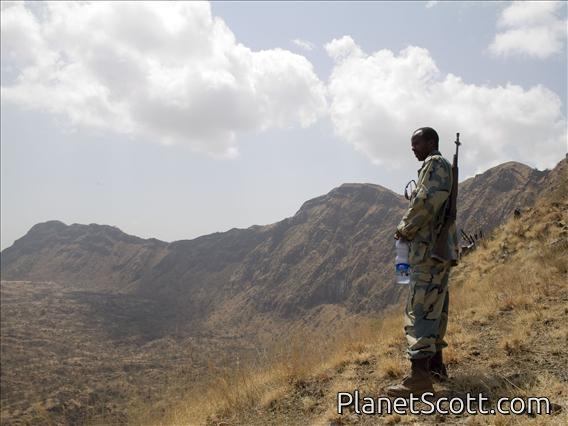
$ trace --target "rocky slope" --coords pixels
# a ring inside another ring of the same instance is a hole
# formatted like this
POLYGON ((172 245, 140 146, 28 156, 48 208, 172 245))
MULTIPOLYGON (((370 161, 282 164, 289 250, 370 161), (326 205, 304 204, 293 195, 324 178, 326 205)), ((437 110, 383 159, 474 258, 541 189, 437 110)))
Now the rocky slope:
POLYGON ((375 425, 379 424, 462 425, 566 425, 568 421, 568 355, 565 350, 568 328, 568 289, 565 279, 568 273, 568 188, 558 186, 554 197, 545 196, 523 211, 521 218, 511 218, 474 252, 466 256, 452 272, 450 312, 447 340, 449 345, 444 354, 450 380, 434 384, 435 399, 430 399, 431 406, 417 402, 412 414, 407 406, 397 413, 389 412, 384 398, 378 409, 371 408, 368 401, 386 397, 385 388, 400 381, 409 368, 402 331, 401 306, 384 314, 376 325, 323 359, 314 359, 307 369, 280 374, 277 364, 268 365, 263 371, 252 367, 230 385, 210 389, 216 403, 207 416, 195 409, 195 402, 188 398, 175 417, 172 410, 163 424, 227 424, 252 426, 270 424, 303 425, 375 425), (352 404, 338 413, 338 392, 359 393, 352 404), (468 398, 476 399, 481 393, 485 402, 468 405, 468 398), (430 411, 437 399, 445 413, 430 411), (460 405, 470 408, 458 413, 460 405), (528 398, 541 398, 537 404, 528 398), (247 387, 239 386, 247 378, 247 387), (458 408, 450 413, 449 406, 458 408))
POLYGON ((522 209, 533 204, 541 191, 550 186, 548 182, 549 171, 540 171, 516 162, 507 162, 468 179, 460 183, 458 198, 458 230, 462 228, 468 233, 474 233, 482 229, 486 234, 490 232, 497 226, 505 221, 516 208, 522 209))
MULTIPOLYGON (((122 424, 128 417, 132 397, 144 406, 156 408, 155 396, 171 392, 171 397, 158 403, 170 404, 188 388, 197 389, 205 382, 222 376, 225 367, 246 358, 264 357, 270 350, 288 363, 289 354, 312 344, 309 333, 330 345, 326 350, 314 345, 318 358, 333 349, 337 337, 353 334, 353 324, 364 324, 365 314, 374 320, 386 305, 399 299, 400 289, 392 284, 392 232, 407 203, 403 197, 375 184, 345 184, 318 198, 306 202, 294 216, 268 226, 237 229, 172 243, 130 236, 113 227, 101 225, 68 225, 55 221, 38 224, 1 254, 1 287, 2 424, 43 424, 49 419, 55 423, 79 423, 100 415, 111 423, 122 424)), ((538 191, 565 196, 567 176, 566 160, 550 172, 536 172, 523 165, 508 163, 462 183, 460 190, 461 223, 488 216, 484 231, 499 225, 518 206, 529 205, 538 191)), ((297 365, 304 369, 305 359, 297 358, 297 365)))
POLYGON ((155 239, 146 240, 126 234, 115 227, 94 224, 86 225, 75 224, 68 226, 59 221, 49 221, 34 226, 21 238, 1 253, 2 280, 56 281, 63 283, 69 282, 75 285, 82 285, 91 289, 105 289, 118 292, 130 289, 131 285, 150 272, 156 264, 165 254, 168 244, 155 239))
MULTIPOLYGON (((271 313, 283 318, 295 317, 322 305, 340 305, 352 312, 375 312, 398 299, 398 290, 391 281, 392 233, 407 203, 403 197, 378 185, 366 184, 345 184, 323 196, 307 201, 294 216, 271 225, 232 230, 168 244, 154 239, 145 240, 128 235, 113 227, 97 225, 65 225, 57 220, 36 225, 25 235, 1 253, 2 279, 66 282, 92 289, 149 296, 175 305, 179 313, 177 321, 192 322, 213 316, 222 322, 219 309, 233 322, 240 323, 243 317, 259 313, 271 313)), ((486 234, 511 215, 515 208, 531 205, 539 192, 552 185, 547 182, 560 172, 538 171, 510 161, 460 183, 458 226, 472 232, 481 227, 486 234)), ((564 159, 556 169, 563 168, 564 159)))

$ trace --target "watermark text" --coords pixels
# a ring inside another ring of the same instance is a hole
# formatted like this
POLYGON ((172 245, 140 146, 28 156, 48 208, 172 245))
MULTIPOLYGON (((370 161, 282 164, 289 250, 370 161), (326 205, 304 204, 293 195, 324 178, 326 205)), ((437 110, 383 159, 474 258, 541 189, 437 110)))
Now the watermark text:
POLYGON ((550 402, 546 397, 510 398, 500 398, 495 405, 495 408, 488 408, 490 399, 481 394, 465 394, 465 398, 454 397, 450 398, 446 397, 434 398, 433 392, 427 392, 418 397, 410 394, 409 398, 398 398, 361 396, 357 389, 353 393, 347 392, 337 392, 337 413, 342 415, 345 410, 353 411, 357 414, 371 415, 394 414, 404 415, 409 414, 444 414, 460 415, 466 413, 472 415, 478 414, 487 415, 495 415, 499 413, 506 415, 532 414, 536 415, 547 414, 551 413, 550 402), (419 402, 423 405, 418 406, 419 402))

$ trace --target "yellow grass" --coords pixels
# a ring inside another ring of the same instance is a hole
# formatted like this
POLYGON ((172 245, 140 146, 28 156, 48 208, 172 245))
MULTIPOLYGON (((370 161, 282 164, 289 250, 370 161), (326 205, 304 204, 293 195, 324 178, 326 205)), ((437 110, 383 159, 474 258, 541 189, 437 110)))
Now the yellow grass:
MULTIPOLYGON (((527 350, 540 350, 532 346, 539 333, 547 333, 551 353, 564 351, 568 332, 566 325, 567 308, 554 307, 547 311, 550 301, 566 287, 568 275, 568 252, 567 233, 558 223, 567 223, 568 203, 555 208, 545 203, 530 210, 521 221, 510 221, 473 253, 469 254, 452 273, 450 292, 450 321, 447 334, 449 345, 445 352, 445 360, 455 377, 451 385, 455 391, 481 392, 495 398, 503 396, 546 396, 556 401, 567 403, 568 387, 551 374, 523 371, 516 382, 505 373, 511 357, 523 355, 527 350), (492 327, 497 339, 489 360, 472 362, 472 348, 483 345, 486 327, 492 327), (555 328, 545 326, 546 321, 552 323, 565 320, 555 328)), ((319 336, 299 334, 265 364, 229 370, 200 395, 192 396, 186 403, 168 415, 165 424, 202 424, 213 421, 239 424, 239 414, 253 410, 269 411, 286 398, 292 398, 299 382, 329 383, 329 387, 322 386, 321 397, 311 394, 300 397, 296 408, 307 416, 312 416, 319 404, 319 413, 312 418, 313 425, 326 423, 347 424, 345 418, 336 414, 335 395, 341 391, 361 389, 377 396, 386 384, 400 379, 408 369, 404 349, 402 304, 386 311, 380 320, 357 325, 356 331, 345 333, 331 345, 319 336), (362 365, 372 365, 364 383, 358 369, 362 365)), ((502 416, 469 416, 462 421, 469 425, 502 424, 562 424, 568 420, 568 406, 564 405, 564 413, 552 417, 502 416)), ((381 424, 393 424, 420 421, 419 417, 394 415, 381 418, 381 424)))

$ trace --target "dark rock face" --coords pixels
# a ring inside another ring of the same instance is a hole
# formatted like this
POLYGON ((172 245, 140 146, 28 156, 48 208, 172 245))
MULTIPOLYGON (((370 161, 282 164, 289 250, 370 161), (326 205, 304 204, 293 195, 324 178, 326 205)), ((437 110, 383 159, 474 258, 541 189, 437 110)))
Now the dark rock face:
MULTIPOLYGON (((407 205, 403 197, 378 185, 366 184, 345 184, 324 195, 305 202, 294 216, 271 225, 232 230, 168 244, 154 239, 143 239, 128 235, 114 227, 101 225, 66 225, 56 220, 38 224, 1 254, 2 279, 68 282, 85 288, 154 298, 177 312, 175 317, 197 326, 214 316, 216 321, 242 322, 256 313, 274 314, 284 318, 297 317, 322 305, 340 305, 352 312, 376 312, 399 298, 402 289, 392 283, 393 232, 407 205)), ((481 226, 486 234, 510 216, 516 207, 531 205, 544 187, 551 186, 549 176, 558 176, 559 172, 540 172, 518 163, 506 163, 460 183, 458 204, 458 226, 469 230, 481 226)))
POLYGON ((393 230, 401 215, 406 202, 403 198, 379 186, 347 184, 335 189, 326 195, 306 202, 295 216, 275 225, 272 233, 252 251, 236 269, 231 277, 231 282, 248 288, 259 311, 276 310, 287 316, 323 304, 343 304, 355 311, 359 311, 375 296, 376 309, 385 305, 380 296, 393 291, 385 268, 380 267, 390 256, 393 230), (373 282, 377 285, 363 286, 364 281, 373 282))
POLYGON ((458 229, 463 228, 469 233, 475 233, 481 228, 486 235, 512 215, 516 208, 532 205, 542 190, 548 185, 547 178, 549 171, 538 171, 518 162, 508 162, 490 169, 482 174, 477 175, 460 183, 458 197, 458 218, 457 223, 458 229))

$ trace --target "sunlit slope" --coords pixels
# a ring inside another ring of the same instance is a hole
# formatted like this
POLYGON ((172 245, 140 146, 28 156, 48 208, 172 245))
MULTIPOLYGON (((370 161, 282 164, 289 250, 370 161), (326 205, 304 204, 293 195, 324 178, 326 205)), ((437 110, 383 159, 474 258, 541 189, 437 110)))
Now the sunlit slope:
MULTIPOLYGON (((2 282, 2 424, 32 423, 40 417, 55 423, 79 422, 145 424, 203 424, 206 419, 238 423, 297 424, 326 422, 333 417, 336 391, 360 389, 380 395, 384 386, 399 380, 408 367, 403 355, 401 307, 383 308, 405 289, 392 283, 392 231, 407 203, 402 197, 373 184, 347 184, 304 204, 297 214, 276 224, 209 235, 194 240, 171 243, 140 239, 103 225, 70 225, 52 221, 35 227, 2 254, 2 279, 29 281, 2 282)), ((457 379, 452 392, 480 388, 494 379, 476 375, 477 369, 490 372, 516 385, 517 368, 535 367, 552 376, 549 389, 554 389, 564 350, 546 347, 566 329, 564 312, 562 262, 565 255, 566 161, 535 182, 532 169, 515 163, 495 167, 463 188, 462 197, 471 191, 470 213, 475 217, 491 208, 490 217, 513 218, 513 208, 520 207, 521 217, 498 230, 495 238, 464 259, 452 278, 451 348, 447 352, 451 372, 457 379), (480 195, 494 191, 493 184, 506 176, 514 177, 508 190, 484 203, 480 195), (537 183, 544 204, 531 208, 537 183)), ((566 389, 561 386, 556 399, 560 405, 566 389)), ((340 422, 354 422, 344 415, 340 422)))
POLYGON ((235 368, 200 397, 192 396, 181 406, 162 419, 163 424, 238 424, 243 425, 280 424, 298 425, 309 424, 434 424, 442 422, 453 424, 568 424, 568 355, 565 348, 568 337, 568 207, 566 165, 564 161, 554 171, 542 196, 533 207, 524 207, 520 217, 512 217, 452 271, 450 324, 447 336, 450 346, 445 353, 451 381, 434 387, 440 395, 463 398, 467 392, 480 393, 489 398, 489 408, 494 408, 499 397, 549 397, 551 414, 538 416, 526 414, 505 416, 459 415, 436 416, 360 415, 353 412, 337 415, 337 392, 352 392, 356 389, 363 395, 374 397, 383 396, 385 387, 401 379, 409 367, 404 352, 402 311, 400 307, 390 310, 374 324, 353 324, 353 334, 331 349, 315 337, 290 352, 288 362, 275 362, 264 367, 235 368), (314 345, 323 345, 320 352, 314 345))

